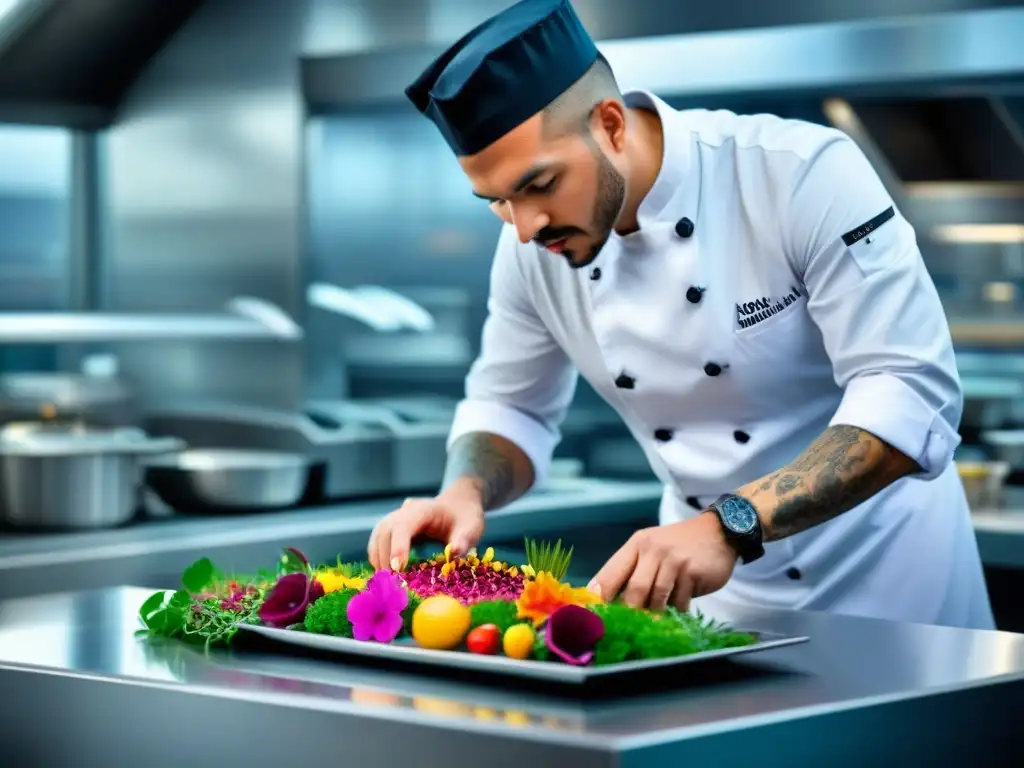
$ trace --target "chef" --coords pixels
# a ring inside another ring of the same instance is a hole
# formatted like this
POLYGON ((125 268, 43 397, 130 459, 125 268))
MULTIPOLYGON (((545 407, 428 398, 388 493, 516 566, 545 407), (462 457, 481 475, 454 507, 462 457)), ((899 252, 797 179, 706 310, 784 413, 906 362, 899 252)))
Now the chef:
POLYGON ((446 478, 436 498, 409 500, 377 525, 368 546, 375 567, 403 568, 412 541, 424 535, 464 551, 480 540, 488 513, 543 483, 580 374, 618 411, 665 487, 658 526, 636 532, 596 575, 590 586, 607 600, 620 596, 633 606, 698 608, 712 615, 730 604, 813 610, 962 627, 992 628, 993 620, 965 494, 953 463, 963 399, 947 320, 916 243, 915 234, 856 145, 839 131, 803 122, 717 111, 677 111, 646 90, 621 93, 614 76, 567 0, 524 0, 495 16, 452 45, 406 90, 410 100, 441 132, 479 199, 504 221, 494 258, 480 355, 472 367, 450 432, 446 478))

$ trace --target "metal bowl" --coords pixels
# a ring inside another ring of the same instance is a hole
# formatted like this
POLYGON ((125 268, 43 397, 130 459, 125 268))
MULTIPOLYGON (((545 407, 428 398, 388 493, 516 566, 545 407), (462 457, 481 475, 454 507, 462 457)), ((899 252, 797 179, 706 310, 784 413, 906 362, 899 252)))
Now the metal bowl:
POLYGON ((309 481, 312 460, 304 454, 255 450, 229 449, 193 449, 170 455, 155 457, 145 462, 144 483, 166 504, 177 512, 210 513, 272 510, 294 506, 302 499, 309 481))

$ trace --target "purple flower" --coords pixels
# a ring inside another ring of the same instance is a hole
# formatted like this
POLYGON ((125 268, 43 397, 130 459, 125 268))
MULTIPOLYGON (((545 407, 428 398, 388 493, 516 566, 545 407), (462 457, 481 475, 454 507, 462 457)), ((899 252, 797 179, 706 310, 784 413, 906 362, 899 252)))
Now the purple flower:
POLYGON ((584 607, 573 604, 566 604, 557 609, 548 617, 545 633, 545 641, 549 650, 566 663, 579 666, 586 666, 593 659, 595 646, 603 636, 605 630, 604 623, 600 616, 584 607))
POLYGON ((303 621, 308 606, 324 595, 323 585, 302 572, 288 574, 280 578, 259 608, 259 618, 265 625, 273 627, 286 627, 303 621))
POLYGON ((396 638, 403 626, 402 612, 408 606, 409 596, 399 576, 390 570, 379 570, 369 580, 365 590, 351 598, 346 609, 346 614, 353 627, 353 637, 357 640, 364 641, 373 640, 386 643, 396 638))

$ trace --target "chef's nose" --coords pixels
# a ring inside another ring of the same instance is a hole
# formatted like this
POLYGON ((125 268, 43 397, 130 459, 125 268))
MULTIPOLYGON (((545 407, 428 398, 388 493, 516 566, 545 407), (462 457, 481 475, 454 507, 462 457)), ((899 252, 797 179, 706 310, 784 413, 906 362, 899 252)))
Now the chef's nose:
POLYGON ((514 207, 510 205, 508 206, 513 225, 521 242, 525 244, 534 239, 539 232, 550 224, 550 218, 541 212, 527 205, 520 204, 514 207))

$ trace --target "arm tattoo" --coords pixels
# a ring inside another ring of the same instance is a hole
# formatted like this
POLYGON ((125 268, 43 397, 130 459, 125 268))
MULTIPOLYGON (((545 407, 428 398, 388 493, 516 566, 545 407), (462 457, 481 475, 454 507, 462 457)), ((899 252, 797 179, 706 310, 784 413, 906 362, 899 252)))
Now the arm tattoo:
POLYGON ((871 497, 902 477, 921 470, 917 463, 871 434, 856 427, 839 425, 829 428, 802 454, 790 464, 740 490, 762 513, 765 541, 784 538, 830 520, 871 497))
POLYGON ((474 480, 479 487, 484 510, 491 510, 505 505, 517 499, 533 485, 534 477, 532 463, 523 451, 510 441, 497 435, 480 432, 463 435, 453 444, 448 457, 442 488, 447 488, 457 480, 467 478, 474 480))

